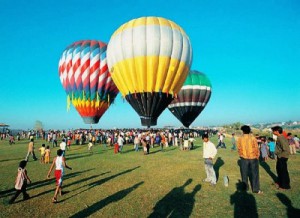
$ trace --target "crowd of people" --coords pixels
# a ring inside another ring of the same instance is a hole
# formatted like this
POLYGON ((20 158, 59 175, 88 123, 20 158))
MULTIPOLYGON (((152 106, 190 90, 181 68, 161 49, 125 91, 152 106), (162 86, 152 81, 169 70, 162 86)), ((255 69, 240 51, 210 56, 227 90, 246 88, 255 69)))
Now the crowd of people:
POLYGON ((211 135, 216 134, 216 130, 209 129, 197 131, 191 130, 170 130, 168 129, 164 130, 158 129, 152 130, 132 129, 100 130, 95 130, 79 129, 81 130, 65 131, 57 131, 53 130, 47 131, 30 131, 27 133, 22 132, 22 138, 26 137, 31 140, 40 138, 45 140, 53 147, 58 147, 58 139, 62 139, 66 144, 67 148, 71 148, 71 144, 80 145, 88 144, 89 150, 92 150, 92 146, 98 144, 102 144, 105 146, 116 146, 118 143, 118 152, 122 152, 123 145, 133 144, 135 150, 139 152, 141 145, 146 152, 149 153, 149 149, 159 146, 162 150, 166 147, 173 146, 177 146, 181 148, 181 150, 192 150, 194 147, 194 143, 195 139, 205 133, 211 135))
POLYGON ((239 138, 237 143, 238 153, 240 157, 240 169, 241 173, 242 181, 245 185, 246 190, 249 190, 248 179, 250 180, 251 188, 254 193, 262 194, 262 191, 260 190, 259 171, 259 161, 267 161, 269 156, 272 159, 276 159, 276 164, 277 180, 274 184, 277 189, 283 190, 287 190, 291 188, 290 184, 290 180, 287 163, 290 155, 296 155, 296 149, 299 149, 299 139, 296 134, 293 137, 291 133, 286 133, 280 126, 276 126, 272 127, 273 137, 258 136, 258 135, 255 136, 251 134, 251 128, 245 125, 240 129, 243 131, 243 135, 239 138))
MULTIPOLYGON (((214 159, 218 152, 218 148, 226 148, 224 138, 226 137, 224 133, 209 129, 200 131, 159 129, 153 130, 130 129, 96 130, 79 129, 72 131, 57 131, 53 130, 47 131, 25 131, 18 133, 18 140, 25 138, 29 139, 27 154, 24 161, 20 161, 15 187, 16 193, 9 203, 13 203, 20 193, 23 193, 24 200, 30 198, 26 191, 26 187, 30 180, 25 169, 26 165, 31 155, 34 162, 38 159, 35 154, 34 149, 34 140, 40 138, 46 141, 49 145, 44 144, 39 148, 40 156, 40 163, 50 164, 50 147, 54 148, 59 147, 57 151, 57 156, 53 159, 47 178, 55 166, 56 189, 52 201, 57 203, 57 195, 62 191, 63 169, 65 168, 72 169, 66 163, 66 150, 71 149, 71 145, 88 145, 88 150, 93 154, 93 146, 97 144, 101 144, 105 146, 110 146, 114 148, 114 154, 122 153, 124 145, 128 145, 133 146, 134 151, 139 152, 141 147, 144 155, 150 154, 150 148, 159 147, 162 152, 165 147, 173 146, 177 146, 183 151, 194 149, 194 144, 195 138, 202 137, 203 143, 203 154, 206 177, 202 182, 208 182, 215 187, 217 180, 214 169, 214 159), (216 146, 209 139, 216 134, 218 135, 218 142, 216 146)), ((242 181, 245 185, 245 189, 249 190, 248 180, 250 180, 252 193, 263 194, 260 188, 259 173, 259 161, 268 161, 268 158, 276 159, 276 170, 278 178, 275 184, 276 188, 285 190, 290 188, 290 181, 287 164, 289 156, 296 154, 296 149, 299 149, 299 139, 297 135, 287 134, 278 125, 272 128, 273 137, 269 137, 253 135, 249 126, 245 125, 241 127, 243 134, 237 138, 233 132, 230 140, 232 144, 231 151, 237 151, 240 158, 239 163, 242 181)))
MULTIPOLYGON (((231 151, 237 150, 240 158, 238 162, 239 164, 241 175, 241 181, 244 185, 244 189, 248 192, 249 188, 248 180, 250 180, 252 193, 263 194, 262 190, 260 189, 259 172, 259 161, 265 162, 269 158, 276 159, 276 164, 277 180, 274 184, 277 189, 284 190, 291 189, 290 180, 287 163, 290 155, 295 155, 297 149, 300 149, 299 144, 299 139, 297 135, 293 135, 290 133, 286 133, 279 125, 272 128, 273 137, 269 137, 256 135, 253 135, 250 126, 245 125, 241 127, 242 134, 237 140, 234 132, 231 136, 232 148, 231 146, 231 151)), ((226 148, 225 141, 224 143, 225 134, 219 131, 218 136, 218 144, 216 146, 211 142, 206 134, 202 135, 203 143, 203 154, 205 170, 207 177, 202 181, 209 182, 213 187, 216 183, 216 177, 213 165, 213 160, 217 153, 218 148, 226 148)))
MULTIPOLYGON (((151 130, 129 129, 103 130, 89 130, 79 129, 81 130, 67 131, 57 131, 53 130, 47 131, 23 131, 17 133, 17 140, 25 139, 29 140, 27 153, 25 159, 20 162, 15 184, 15 195, 8 201, 11 205, 22 192, 24 201, 30 198, 26 190, 27 185, 31 182, 27 173, 26 166, 31 156, 34 161, 37 161, 38 159, 35 153, 35 139, 41 139, 46 141, 49 145, 42 144, 40 148, 38 149, 40 153, 40 163, 45 164, 50 164, 50 146, 53 148, 60 147, 57 151, 57 156, 53 158, 53 160, 47 176, 49 178, 52 171, 55 168, 56 187, 52 202, 56 204, 57 200, 58 194, 62 195, 62 185, 64 170, 64 168, 73 169, 66 164, 66 149, 71 149, 71 145, 88 145, 88 150, 92 153, 92 149, 95 144, 102 144, 105 146, 115 146, 115 153, 122 153, 123 147, 126 144, 132 144, 135 151, 138 151, 141 146, 145 155, 150 153, 149 150, 157 146, 163 151, 164 147, 177 146, 181 148, 181 150, 190 150, 194 148, 194 139, 204 133, 211 135, 217 133, 213 130, 194 131, 174 130, 151 130), (59 145, 57 141, 61 141, 59 145)), ((5 139, 9 137, 14 137, 8 132, 1 136, 1 140, 5 139)))

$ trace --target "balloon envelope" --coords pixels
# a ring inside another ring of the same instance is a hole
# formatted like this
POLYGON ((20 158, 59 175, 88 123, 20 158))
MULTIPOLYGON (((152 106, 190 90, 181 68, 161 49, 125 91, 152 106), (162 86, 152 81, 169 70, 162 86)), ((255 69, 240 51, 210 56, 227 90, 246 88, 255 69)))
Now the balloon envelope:
POLYGON ((168 108, 178 119, 185 127, 189 127, 191 123, 195 120, 205 107, 210 99, 212 88, 211 83, 205 74, 194 70, 191 70, 188 75, 185 82, 177 96, 171 103, 168 108))
POLYGON ((118 90, 111 78, 110 72, 108 70, 106 58, 106 51, 107 45, 101 41, 91 40, 84 40, 75 42, 66 48, 63 52, 59 62, 59 74, 60 80, 67 94, 68 104, 72 103, 83 119, 86 124, 90 124, 97 123, 113 101, 118 93, 118 90))
POLYGON ((174 94, 178 93, 188 73, 192 60, 192 50, 190 41, 188 37, 181 27, 169 20, 158 17, 143 17, 129 21, 124 24, 114 32, 108 44, 107 52, 108 64, 113 80, 122 94, 139 115, 143 126, 149 126, 156 125, 158 117, 173 99, 174 94))

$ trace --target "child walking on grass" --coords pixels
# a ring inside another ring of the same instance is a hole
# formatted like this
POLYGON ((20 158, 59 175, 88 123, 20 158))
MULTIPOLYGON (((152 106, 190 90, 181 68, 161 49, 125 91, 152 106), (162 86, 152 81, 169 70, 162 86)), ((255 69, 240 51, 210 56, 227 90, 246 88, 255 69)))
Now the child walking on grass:
POLYGON ((40 163, 45 163, 45 153, 46 147, 45 149, 45 144, 42 144, 42 147, 40 148, 39 149, 41 155, 40 159, 40 163))
POLYGON ((66 162, 64 155, 63 157, 63 152, 60 148, 58 151, 57 149, 57 157, 54 158, 51 166, 47 175, 48 180, 53 169, 55 165, 55 169, 56 187, 54 196, 52 200, 53 203, 57 203, 57 196, 59 192, 60 196, 62 195, 62 184, 63 180, 64 168, 67 168, 71 170, 73 169, 67 165, 66 162))
POLYGON ((51 154, 50 148, 51 147, 47 146, 45 152, 45 163, 48 164, 50 163, 50 152, 51 154))
POLYGON ((260 146, 262 160, 266 162, 268 159, 269 152, 268 151, 268 146, 265 138, 261 138, 261 148, 260 146))
POLYGON ((18 172, 17 175, 15 183, 15 187, 16 191, 15 195, 10 199, 9 204, 12 204, 20 194, 21 192, 23 195, 23 200, 26 200, 30 198, 26 191, 27 185, 31 183, 31 181, 28 176, 27 174, 27 170, 25 169, 27 162, 26 160, 22 160, 19 164, 18 172))

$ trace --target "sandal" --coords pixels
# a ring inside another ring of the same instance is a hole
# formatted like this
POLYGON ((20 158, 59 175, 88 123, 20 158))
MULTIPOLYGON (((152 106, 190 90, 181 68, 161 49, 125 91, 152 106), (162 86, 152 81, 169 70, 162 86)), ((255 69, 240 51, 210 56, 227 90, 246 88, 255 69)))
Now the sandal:
POLYGON ((57 198, 53 198, 52 201, 52 203, 57 203, 57 198))
POLYGON ((263 194, 263 191, 259 190, 259 191, 255 193, 257 194, 263 194))

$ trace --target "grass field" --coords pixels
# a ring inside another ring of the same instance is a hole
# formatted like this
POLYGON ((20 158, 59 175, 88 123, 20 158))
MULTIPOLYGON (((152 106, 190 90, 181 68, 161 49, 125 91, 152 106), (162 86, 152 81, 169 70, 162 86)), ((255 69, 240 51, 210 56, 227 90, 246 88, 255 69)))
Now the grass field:
MULTIPOLYGON (((51 201, 54 193, 55 185, 54 179, 47 180, 46 176, 50 165, 41 164, 37 161, 30 159, 27 165, 28 174, 32 181, 28 188, 28 192, 31 198, 24 202, 21 195, 13 205, 6 204, 14 192, 14 182, 19 161, 23 159, 27 152, 28 140, 24 140, 10 146, 7 141, 0 141, 0 205, 1 217, 116 217, 255 217, 256 212, 261 217, 292 217, 300 213, 300 153, 289 158, 288 165, 292 189, 288 191, 278 191, 272 184, 276 173, 274 159, 260 165, 260 183, 264 194, 260 195, 237 191, 236 184, 240 177, 239 168, 237 164, 238 156, 236 152, 231 152, 230 148, 218 150, 218 154, 215 160, 215 168, 219 179, 216 187, 212 187, 208 184, 201 181, 205 178, 204 166, 202 156, 202 143, 201 139, 196 139, 196 149, 191 151, 180 151, 178 147, 167 147, 163 153, 158 148, 150 149, 150 155, 143 155, 142 151, 135 152, 132 145, 125 145, 123 154, 114 154, 112 148, 105 148, 101 145, 94 146, 94 152, 92 156, 87 150, 87 145, 81 146, 72 146, 70 151, 67 151, 67 162, 74 170, 66 170, 63 190, 67 193, 58 198, 59 202, 55 205, 51 201), (222 178, 226 175, 230 178, 229 187, 224 187, 222 178)), ((44 141, 36 140, 36 155, 39 156, 37 149, 44 141)), ((56 154, 57 148, 53 148, 51 158, 56 154)), ((226 138, 228 147, 230 147, 229 138, 226 138)), ((212 138, 212 142, 216 143, 216 138, 212 138)))

